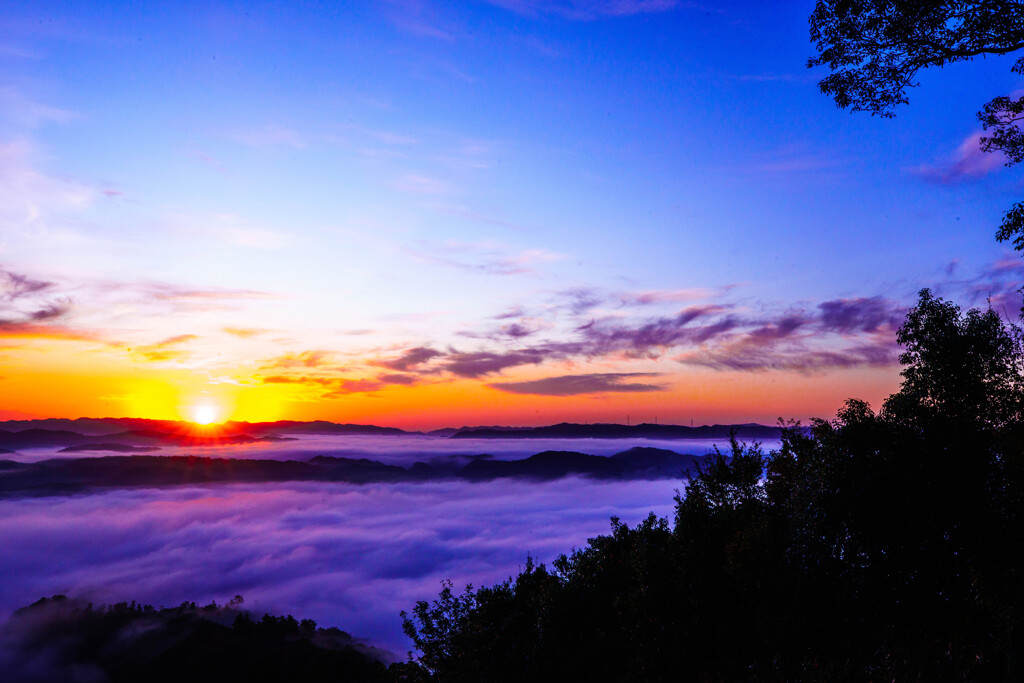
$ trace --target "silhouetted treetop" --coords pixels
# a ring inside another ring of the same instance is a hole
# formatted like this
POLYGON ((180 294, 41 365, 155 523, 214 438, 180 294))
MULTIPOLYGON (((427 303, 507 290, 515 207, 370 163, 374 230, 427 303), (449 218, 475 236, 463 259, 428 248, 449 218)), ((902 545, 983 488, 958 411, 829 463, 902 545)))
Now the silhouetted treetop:
POLYGON ((1021 420, 1022 398, 1024 391, 1024 358, 1020 328, 1004 323, 996 311, 972 309, 965 314, 953 303, 934 297, 928 288, 920 292, 918 304, 910 310, 897 335, 898 342, 906 349, 901 355, 903 383, 900 391, 886 402, 885 409, 891 417, 920 417, 923 411, 939 419, 958 424, 970 423, 980 426, 1002 427, 1021 420))

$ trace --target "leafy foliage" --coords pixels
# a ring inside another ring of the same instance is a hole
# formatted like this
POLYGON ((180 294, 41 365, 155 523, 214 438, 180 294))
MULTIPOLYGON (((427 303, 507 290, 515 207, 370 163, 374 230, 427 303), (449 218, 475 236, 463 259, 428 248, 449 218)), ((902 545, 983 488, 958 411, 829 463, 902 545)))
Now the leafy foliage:
POLYGON ((890 117, 894 106, 907 103, 906 89, 917 85, 914 78, 921 69, 962 61, 989 54, 1005 54, 1024 47, 1024 9, 1016 0, 819 0, 810 18, 810 33, 820 54, 807 62, 809 66, 826 65, 834 72, 820 82, 821 90, 834 98, 838 106, 890 117))
POLYGON ((1021 676, 1024 591, 1019 557, 1024 556, 1024 488, 1020 409, 1022 356, 1018 329, 1005 325, 993 311, 962 311, 924 290, 900 331, 905 382, 877 414, 863 401, 849 400, 833 420, 815 420, 807 427, 789 423, 779 450, 765 455, 759 446, 732 442, 728 453, 714 453, 677 496, 674 526, 652 515, 632 529, 613 518, 611 532, 556 560, 551 571, 530 561, 516 578, 455 597, 448 583, 434 604, 420 603, 405 625, 421 654, 409 662, 421 680, 778 681, 807 680, 1013 680, 1021 676))
POLYGON ((905 349, 901 356, 903 383, 901 392, 886 402, 886 409, 894 419, 936 419, 961 429, 972 427, 1004 427, 1021 421, 1024 391, 1024 355, 1022 351, 1020 330, 1012 326, 1006 326, 994 310, 981 311, 973 309, 963 316, 954 304, 937 299, 926 289, 921 291, 918 305, 910 311, 896 338, 905 349))
MULTIPOLYGON (((827 66, 832 72, 818 83, 822 92, 831 96, 839 107, 892 118, 895 106, 908 103, 907 90, 918 85, 916 78, 920 70, 992 55, 1003 55, 1024 48, 1024 4, 1015 0, 819 0, 810 18, 810 34, 819 54, 808 61, 808 66, 827 66)), ((986 104, 977 116, 988 135, 981 138, 981 150, 988 152, 1003 152, 1008 166, 1024 161, 1024 130, 1019 126, 1024 119, 1024 97, 998 96, 986 104)), ((1016 250, 1024 250, 1024 204, 1018 203, 1006 213, 997 235, 999 241, 1012 240, 1016 250)), ((1012 71, 1024 74, 1024 57, 1015 62, 1012 71)))

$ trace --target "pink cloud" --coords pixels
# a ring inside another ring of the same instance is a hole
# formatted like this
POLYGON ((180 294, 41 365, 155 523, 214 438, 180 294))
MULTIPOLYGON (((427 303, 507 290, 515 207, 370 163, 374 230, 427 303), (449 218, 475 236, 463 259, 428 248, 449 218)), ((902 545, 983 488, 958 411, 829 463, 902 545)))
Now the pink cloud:
POLYGON ((966 137, 960 144, 952 156, 944 163, 938 165, 926 164, 910 169, 911 173, 931 181, 943 184, 950 184, 983 177, 995 171, 1005 164, 1006 159, 1002 153, 998 152, 989 153, 982 151, 980 140, 983 134, 980 130, 966 137))

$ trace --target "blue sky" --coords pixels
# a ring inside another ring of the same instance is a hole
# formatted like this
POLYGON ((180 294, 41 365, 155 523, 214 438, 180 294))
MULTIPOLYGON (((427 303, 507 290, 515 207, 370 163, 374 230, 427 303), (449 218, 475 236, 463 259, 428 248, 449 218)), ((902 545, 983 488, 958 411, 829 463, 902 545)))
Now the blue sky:
POLYGON ((24 389, 50 367, 46 382, 67 385, 86 412, 167 414, 125 383, 131 374, 172 385, 180 405, 223 390, 224 416, 265 415, 251 405, 279 403, 275 414, 422 425, 443 423, 473 405, 472 416, 518 423, 590 416, 609 420, 633 408, 668 419, 710 421, 832 414, 843 396, 862 394, 876 404, 899 383, 893 332, 922 285, 970 306, 991 295, 1015 317, 1018 258, 993 239, 1001 215, 1020 195, 1020 174, 977 152, 975 112, 990 98, 1022 87, 1008 57, 927 72, 893 120, 843 112, 817 90, 806 23, 814 3, 552 2, 511 0, 491 3, 376 2, 332 4, 7 3, 0 11, 0 263, 6 276, 0 374, 22 401, 2 406, 12 415, 69 412, 24 389), (421 363, 405 362, 418 348, 437 352, 421 363), (29 293, 15 283, 45 283, 29 293))

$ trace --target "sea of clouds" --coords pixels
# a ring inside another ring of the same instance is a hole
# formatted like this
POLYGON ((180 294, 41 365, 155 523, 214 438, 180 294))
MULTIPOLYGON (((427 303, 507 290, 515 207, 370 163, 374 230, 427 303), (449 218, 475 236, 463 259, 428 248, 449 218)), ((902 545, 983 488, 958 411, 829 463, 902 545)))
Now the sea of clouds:
POLYGON ((306 482, 106 490, 70 496, 2 499, 0 509, 0 619, 43 596, 66 594, 102 603, 133 600, 158 605, 227 600, 241 593, 248 609, 315 619, 323 626, 337 626, 401 656, 410 646, 401 632, 400 610, 410 610, 417 600, 435 599, 442 580, 451 579, 457 586, 491 584, 512 576, 530 555, 545 563, 607 531, 613 514, 634 525, 652 511, 661 516, 671 515, 677 480, 613 482, 571 477, 547 482, 508 479, 476 483, 456 481, 370 485, 306 482))

